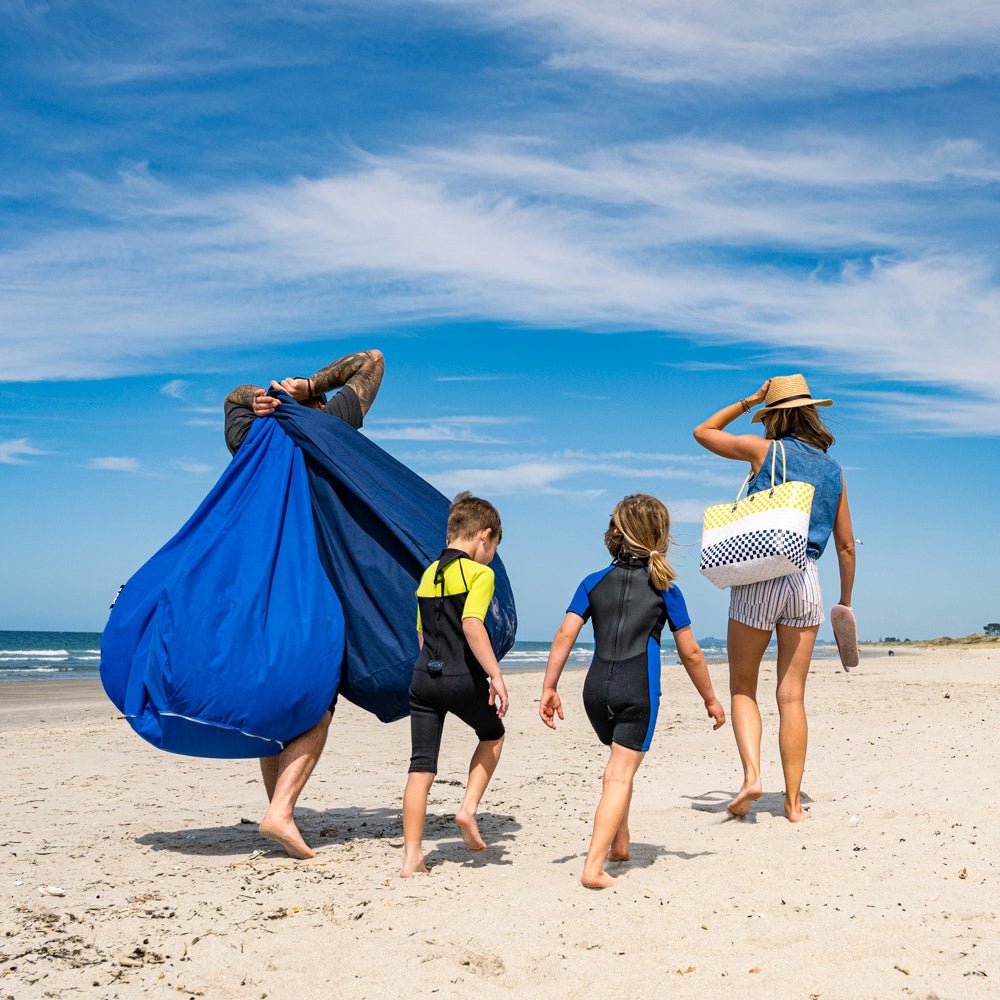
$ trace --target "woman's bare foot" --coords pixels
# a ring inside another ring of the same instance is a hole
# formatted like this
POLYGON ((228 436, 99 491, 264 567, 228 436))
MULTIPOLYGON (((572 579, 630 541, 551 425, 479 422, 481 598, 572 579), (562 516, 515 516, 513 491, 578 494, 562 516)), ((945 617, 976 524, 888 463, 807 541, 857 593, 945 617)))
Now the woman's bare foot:
POLYGON ((400 878, 407 878, 416 873, 428 873, 429 870, 425 863, 423 854, 421 853, 413 858, 404 857, 404 862, 400 874, 400 878))
POLYGON ((760 798, 762 794, 762 784, 759 778, 752 782, 744 782, 738 794, 727 806, 727 811, 732 815, 738 817, 745 817, 749 812, 752 802, 760 798))
POLYGON ((786 816, 790 822, 797 823, 805 821, 811 818, 810 814, 802 808, 800 803, 793 806, 786 797, 784 804, 784 809, 786 816))
POLYGON ((455 816, 455 821, 461 830, 464 844, 468 850, 476 852, 484 850, 487 846, 480 836, 475 814, 461 808, 455 816))
POLYGON ((300 832, 292 819, 284 819, 271 816, 270 809, 265 815, 259 826, 259 832, 264 838, 278 844, 292 859, 303 860, 314 858, 316 854, 304 840, 300 832))
POLYGON ((581 878, 581 883, 584 887, 592 889, 602 889, 614 887, 618 883, 618 879, 608 875, 605 871, 601 870, 597 875, 589 875, 585 870, 581 878))

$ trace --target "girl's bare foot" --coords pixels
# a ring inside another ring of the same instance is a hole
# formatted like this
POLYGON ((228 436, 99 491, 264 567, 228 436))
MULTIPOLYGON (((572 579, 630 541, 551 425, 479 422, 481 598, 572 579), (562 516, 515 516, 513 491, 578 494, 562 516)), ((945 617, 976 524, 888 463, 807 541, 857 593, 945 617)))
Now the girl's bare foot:
POLYGON ((487 846, 480 836, 475 814, 467 811, 463 808, 459 810, 455 817, 455 821, 462 833, 463 841, 467 849, 474 852, 483 851, 487 846))
POLYGON ((270 816, 270 809, 265 815, 259 826, 259 832, 266 839, 278 844, 292 859, 303 860, 314 858, 316 854, 304 840, 293 820, 270 816))
POLYGON ((615 862, 622 862, 630 860, 631 856, 630 843, 630 839, 627 834, 623 836, 617 836, 613 842, 608 854, 608 860, 615 862))
POLYGON ((400 878, 407 878, 416 873, 428 873, 429 870, 425 863, 423 854, 421 853, 412 859, 404 857, 404 862, 400 874, 400 878))
POLYGON ((809 813, 802 808, 800 803, 793 806, 786 797, 784 805, 784 809, 786 816, 790 822, 797 823, 805 821, 811 818, 809 813))
POLYGON ((752 782, 745 781, 736 797, 727 805, 727 809, 730 814, 737 817, 745 817, 749 812, 752 802, 760 798, 762 794, 762 781, 758 778, 752 782))
POLYGON ((603 869, 596 875, 590 875, 585 871, 581 878, 581 882, 584 887, 592 889, 602 889, 614 887, 618 883, 618 879, 608 875, 603 869))

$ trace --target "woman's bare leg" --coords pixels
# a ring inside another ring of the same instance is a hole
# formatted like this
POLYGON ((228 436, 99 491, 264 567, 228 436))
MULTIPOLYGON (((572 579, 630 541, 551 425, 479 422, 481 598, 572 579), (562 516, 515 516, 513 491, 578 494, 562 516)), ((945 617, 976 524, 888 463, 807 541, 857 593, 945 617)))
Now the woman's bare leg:
POLYGON ((604 867, 612 842, 620 828, 629 808, 634 776, 645 755, 643 752, 625 748, 616 743, 612 743, 610 757, 604 772, 602 795, 595 814, 594 829, 581 880, 582 884, 589 888, 607 888, 616 884, 618 880, 605 873, 604 867))
POLYGON ((461 807, 454 818, 461 831, 464 844, 469 850, 478 851, 485 849, 486 845, 479 833, 476 816, 481 799, 498 764, 503 746, 504 737, 495 740, 479 742, 471 760, 466 791, 461 807))
POLYGON ((771 637, 771 631, 757 629, 731 619, 728 624, 727 650, 729 662, 732 724, 744 772, 744 781, 738 794, 726 807, 733 816, 746 816, 753 800, 758 799, 762 793, 760 770, 761 718, 757 701, 757 687, 760 663, 771 637))
POLYGON ((785 782, 785 813, 790 822, 800 822, 810 817, 803 809, 799 798, 807 748, 808 729, 804 703, 804 692, 818 627, 802 628, 780 625, 777 627, 778 647, 777 674, 777 701, 780 719, 779 732, 779 747, 785 782))

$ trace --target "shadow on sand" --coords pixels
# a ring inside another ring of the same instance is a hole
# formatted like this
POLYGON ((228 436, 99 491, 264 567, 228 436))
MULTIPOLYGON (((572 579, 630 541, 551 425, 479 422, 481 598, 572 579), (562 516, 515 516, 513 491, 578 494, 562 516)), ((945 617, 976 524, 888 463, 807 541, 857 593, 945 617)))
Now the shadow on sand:
MULTIPOLYGON (((690 801, 692 809, 719 815, 726 821, 755 822, 755 814, 761 813, 785 819, 783 792, 766 792, 756 801, 752 803, 749 814, 744 817, 736 817, 728 813, 726 805, 735 798, 737 791, 712 790, 693 796, 682 796, 690 801)), ((814 801, 803 792, 800 799, 805 807, 814 801)))
MULTIPOLYGON (((669 850, 661 845, 633 842, 631 846, 631 858, 627 861, 607 861, 607 869, 610 874, 616 874, 616 869, 623 868, 647 868, 652 866, 658 858, 667 857, 673 857, 686 861, 700 857, 714 855, 715 851, 690 852, 669 850)), ((578 860, 581 864, 586 856, 586 851, 553 859, 552 864, 563 864, 578 860)))
MULTIPOLYGON (((356 841, 385 839, 402 839, 401 812, 399 808, 348 808, 321 810, 301 808, 296 811, 296 820, 307 843, 319 852, 326 846, 356 841)), ((258 819, 244 819, 237 824, 146 833, 136 838, 137 843, 157 851, 168 851, 179 854, 209 856, 233 856, 250 854, 255 850, 262 850, 284 856, 281 850, 261 837, 257 827, 258 819)), ((478 818, 481 833, 489 848, 521 827, 511 816, 481 812, 478 818)), ((451 815, 445 816, 428 815, 424 838, 431 839, 454 833, 458 849, 466 859, 473 857, 465 849, 451 815)))

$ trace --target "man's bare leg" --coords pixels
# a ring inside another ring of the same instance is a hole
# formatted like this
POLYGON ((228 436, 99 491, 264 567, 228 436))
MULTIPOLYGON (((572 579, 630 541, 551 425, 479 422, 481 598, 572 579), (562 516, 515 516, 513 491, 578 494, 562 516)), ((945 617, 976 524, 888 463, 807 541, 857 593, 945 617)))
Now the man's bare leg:
POLYGON ((277 775, 269 806, 259 826, 262 836, 280 845, 290 857, 301 860, 315 857, 315 853, 304 840, 294 821, 294 809, 299 796, 316 765, 323 750, 333 715, 328 711, 316 726, 291 741, 277 758, 277 775))
POLYGON ((809 814, 801 806, 800 793, 807 748, 808 729, 804 703, 804 692, 818 627, 802 628, 780 625, 777 629, 778 640, 777 685, 776 695, 779 712, 779 748, 785 781, 785 813, 790 822, 800 822, 809 818, 809 814))
POLYGON ((604 772, 602 795, 595 814, 594 828, 581 880, 582 884, 589 888, 607 888, 616 885, 618 880, 606 874, 604 867, 613 839, 620 828, 630 802, 634 776, 644 757, 644 752, 629 749, 612 742, 610 757, 604 772))
POLYGON ((479 833, 476 815, 482 797, 485 792, 499 761, 504 741, 503 737, 497 740, 479 742, 471 760, 466 792, 461 806, 454 819, 461 830, 465 846, 472 851, 483 851, 486 846, 479 833))
POLYGON ((264 758, 260 758, 260 768, 268 800, 270 802, 273 798, 279 770, 279 759, 280 755, 264 758))
POLYGON ((428 796, 435 777, 434 772, 409 772, 404 794, 403 807, 404 860, 400 876, 406 879, 416 872, 427 872, 422 849, 422 838, 424 829, 428 796))
POLYGON ((757 687, 760 663, 771 637, 771 631, 757 629, 731 619, 728 624, 727 650, 729 662, 732 724, 744 772, 744 781, 737 795, 726 807, 733 816, 746 817, 752 802, 761 797, 762 785, 760 775, 760 752, 762 725, 757 699, 757 687))

